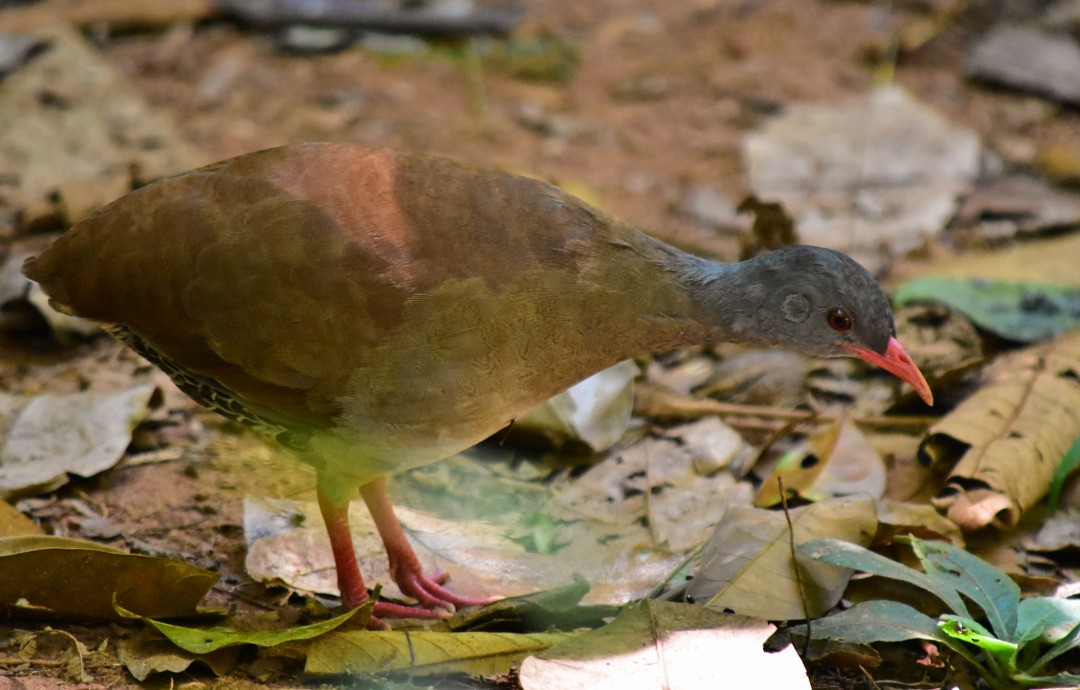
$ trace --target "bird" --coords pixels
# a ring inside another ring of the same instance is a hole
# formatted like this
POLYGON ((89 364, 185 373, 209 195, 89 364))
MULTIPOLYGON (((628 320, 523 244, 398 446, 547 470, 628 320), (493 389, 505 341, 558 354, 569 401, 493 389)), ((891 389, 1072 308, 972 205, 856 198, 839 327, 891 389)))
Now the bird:
POLYGON ((278 442, 316 470, 316 492, 333 553, 343 608, 357 608, 370 596, 355 555, 347 508, 358 492, 371 513, 388 555, 391 577, 415 605, 379 600, 371 620, 444 617, 456 609, 487 602, 451 592, 446 575, 425 573, 393 511, 386 478, 393 473, 445 459, 497 433, 526 411, 588 376, 628 358, 684 346, 732 342, 791 348, 823 357, 855 356, 906 380, 928 405, 933 399, 927 380, 896 338, 890 301, 870 273, 850 258, 831 249, 794 245, 731 264, 686 253, 541 180, 466 165, 430 154, 344 143, 308 143, 257 151, 159 180, 129 193, 75 224, 24 266, 24 273, 44 290, 58 311, 88 318, 167 373, 193 400, 278 442))

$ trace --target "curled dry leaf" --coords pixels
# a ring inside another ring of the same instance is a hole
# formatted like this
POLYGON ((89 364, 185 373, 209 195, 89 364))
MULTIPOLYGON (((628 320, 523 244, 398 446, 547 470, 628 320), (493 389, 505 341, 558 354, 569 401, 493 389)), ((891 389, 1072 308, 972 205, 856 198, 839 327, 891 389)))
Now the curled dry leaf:
POLYGON ((1000 359, 987 372, 985 385, 946 417, 932 427, 920 450, 920 456, 936 464, 957 462, 946 485, 934 503, 966 531, 992 525, 1008 528, 1015 526, 1022 515, 1047 493, 1057 466, 1068 447, 1080 433, 1080 333, 1074 332, 1048 344, 1030 347, 1000 359))

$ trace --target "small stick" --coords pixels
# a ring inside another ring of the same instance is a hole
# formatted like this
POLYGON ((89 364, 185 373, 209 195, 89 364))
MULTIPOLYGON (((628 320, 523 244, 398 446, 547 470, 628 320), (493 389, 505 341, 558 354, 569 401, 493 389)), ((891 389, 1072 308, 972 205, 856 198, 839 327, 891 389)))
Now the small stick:
POLYGON ((807 626, 802 655, 805 660, 808 656, 809 641, 811 637, 811 621, 809 616, 805 590, 797 558, 793 523, 791 519, 782 477, 778 476, 777 480, 782 509, 789 529, 789 545, 793 568, 800 597, 802 609, 807 626))

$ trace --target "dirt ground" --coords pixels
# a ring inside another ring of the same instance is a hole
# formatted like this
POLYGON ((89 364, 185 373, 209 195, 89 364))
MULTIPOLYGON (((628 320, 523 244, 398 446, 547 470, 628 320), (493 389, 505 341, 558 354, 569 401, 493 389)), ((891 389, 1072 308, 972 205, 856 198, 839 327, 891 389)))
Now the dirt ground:
MULTIPOLYGON (((549 179, 586 195, 607 210, 690 250, 715 250, 717 243, 682 209, 689 192, 706 183, 736 202, 748 191, 743 169, 742 136, 789 103, 814 101, 838 103, 867 91, 889 63, 890 40, 898 31, 936 15, 942 3, 876 3, 805 0, 667 2, 663 0, 546 0, 530 4, 520 36, 551 36, 575 48, 578 63, 566 82, 521 79, 491 63, 472 74, 450 44, 392 57, 357 48, 326 54, 290 54, 278 49, 273 36, 223 22, 102 38, 99 50, 155 108, 173 120, 207 162, 284 143, 321 140, 346 141, 422 150, 549 179)), ((31 515, 55 534, 82 534, 89 514, 107 521, 115 543, 216 570, 224 576, 210 603, 264 610, 290 605, 281 594, 250 585, 244 570, 241 500, 250 491, 293 497, 311 497, 312 473, 275 455, 253 451, 246 432, 200 409, 170 388, 171 422, 146 444, 177 450, 176 459, 119 468, 69 485, 32 503, 31 515)), ((939 28, 924 44, 900 56, 894 80, 952 120, 974 129, 988 143, 1023 140, 1033 148, 1080 139, 1080 115, 1064 108, 1035 128, 1023 114, 1034 99, 972 85, 962 75, 970 44, 994 18, 987 3, 968 3, 965 11, 939 28)), ((14 389, 30 389, 29 371, 47 365, 55 378, 45 388, 75 390, 84 382, 72 362, 107 361, 119 371, 152 377, 145 366, 106 339, 42 353, 39 342, 5 342, 4 379, 14 389)), ((115 688, 136 686, 107 646, 118 626, 60 625, 87 646, 87 684, 75 684, 45 670, 0 681, 0 689, 59 687, 115 688)), ((247 666, 219 681, 199 670, 175 681, 186 688, 204 685, 290 687, 300 684, 299 668, 277 663, 247 666)))

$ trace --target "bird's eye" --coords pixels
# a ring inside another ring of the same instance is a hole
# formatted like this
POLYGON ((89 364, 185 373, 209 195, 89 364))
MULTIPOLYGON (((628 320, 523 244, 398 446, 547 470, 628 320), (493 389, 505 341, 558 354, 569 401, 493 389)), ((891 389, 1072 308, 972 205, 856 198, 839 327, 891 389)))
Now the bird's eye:
POLYGON ((850 331, 854 325, 854 321, 849 311, 842 307, 837 307, 829 312, 827 316, 828 325, 835 331, 840 332, 850 331))

